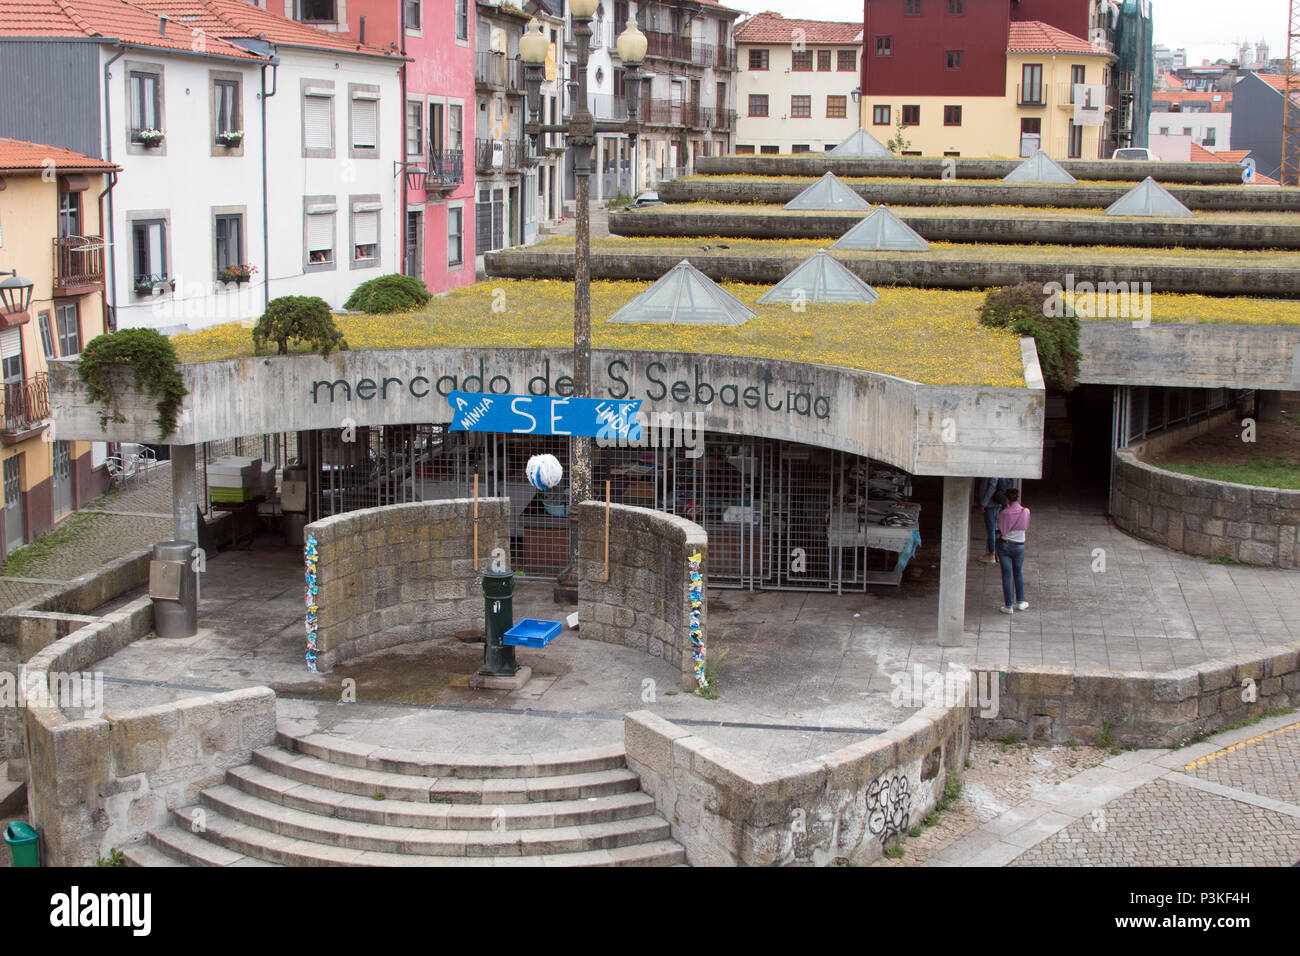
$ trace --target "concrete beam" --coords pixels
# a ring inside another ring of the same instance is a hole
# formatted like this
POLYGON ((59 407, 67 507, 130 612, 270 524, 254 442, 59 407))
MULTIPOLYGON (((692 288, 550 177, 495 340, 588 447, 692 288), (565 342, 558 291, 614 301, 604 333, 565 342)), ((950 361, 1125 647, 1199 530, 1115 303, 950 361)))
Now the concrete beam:
POLYGON ((969 556, 972 477, 944 476, 943 487, 939 606, 938 613, 938 644, 943 647, 957 647, 963 644, 965 614, 966 578, 969 556))
POLYGON ((1218 387, 1281 390, 1300 390, 1300 326, 1153 323, 1148 326, 1135 326, 1133 322, 1082 321, 1080 343, 1082 358, 1078 380, 1083 383, 1098 384, 1212 388, 1218 387))

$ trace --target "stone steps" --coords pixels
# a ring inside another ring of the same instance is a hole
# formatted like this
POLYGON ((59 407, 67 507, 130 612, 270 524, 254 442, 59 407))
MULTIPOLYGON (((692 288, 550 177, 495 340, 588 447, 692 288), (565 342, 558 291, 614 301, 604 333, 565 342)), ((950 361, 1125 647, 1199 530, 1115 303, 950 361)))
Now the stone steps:
POLYGON ((130 866, 358 865, 363 866, 670 866, 685 863, 685 853, 627 765, 621 748, 605 747, 554 754, 459 757, 377 747, 319 735, 298 738, 280 734, 280 745, 255 750, 251 763, 228 770, 223 784, 201 791, 198 804, 174 810, 172 824, 151 833, 147 843, 124 850, 130 866))

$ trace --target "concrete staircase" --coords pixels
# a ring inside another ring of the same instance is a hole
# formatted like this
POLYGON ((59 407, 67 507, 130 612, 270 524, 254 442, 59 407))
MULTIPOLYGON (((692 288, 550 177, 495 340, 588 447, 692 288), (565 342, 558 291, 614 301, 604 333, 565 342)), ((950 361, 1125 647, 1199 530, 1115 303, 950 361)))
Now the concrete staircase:
POLYGON ((277 865, 422 866, 664 866, 684 863, 685 853, 627 765, 621 745, 551 755, 479 757, 454 765, 412 753, 410 759, 374 758, 321 742, 321 738, 299 739, 280 733, 276 745, 255 752, 251 763, 227 771, 225 782, 201 792, 199 804, 175 810, 173 823, 149 834, 148 842, 123 850, 129 866, 254 866, 277 865))

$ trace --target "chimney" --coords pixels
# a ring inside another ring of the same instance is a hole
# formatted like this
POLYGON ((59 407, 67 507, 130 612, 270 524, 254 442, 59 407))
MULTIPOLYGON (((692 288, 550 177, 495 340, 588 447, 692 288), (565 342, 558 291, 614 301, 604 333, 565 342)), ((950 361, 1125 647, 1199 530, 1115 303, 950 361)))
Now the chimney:
POLYGON ((366 19, 365 15, 361 15, 359 21, 359 42, 363 45, 365 42, 365 23, 366 19))
POLYGON ((166 26, 170 19, 168 16, 159 14, 159 27, 158 32, 160 36, 166 36, 166 26))

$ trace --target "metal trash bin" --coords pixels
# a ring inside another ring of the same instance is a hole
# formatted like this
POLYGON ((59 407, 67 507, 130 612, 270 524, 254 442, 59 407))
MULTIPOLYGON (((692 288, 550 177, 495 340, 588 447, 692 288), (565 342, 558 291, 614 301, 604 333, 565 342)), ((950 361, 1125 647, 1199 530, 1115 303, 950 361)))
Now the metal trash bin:
POLYGON ((484 663, 480 673, 501 677, 513 677, 518 671, 514 647, 504 644, 504 635, 513 625, 514 572, 508 569, 483 571, 482 586, 485 603, 485 632, 484 663))
POLYGON ((4 838, 9 850, 13 867, 40 867, 39 838, 37 831, 25 822, 13 821, 5 828, 4 838))
POLYGON ((194 560, 195 543, 191 541, 170 540, 155 544, 150 564, 149 581, 149 594, 153 601, 155 636, 162 638, 186 638, 197 633, 198 574, 194 560))

